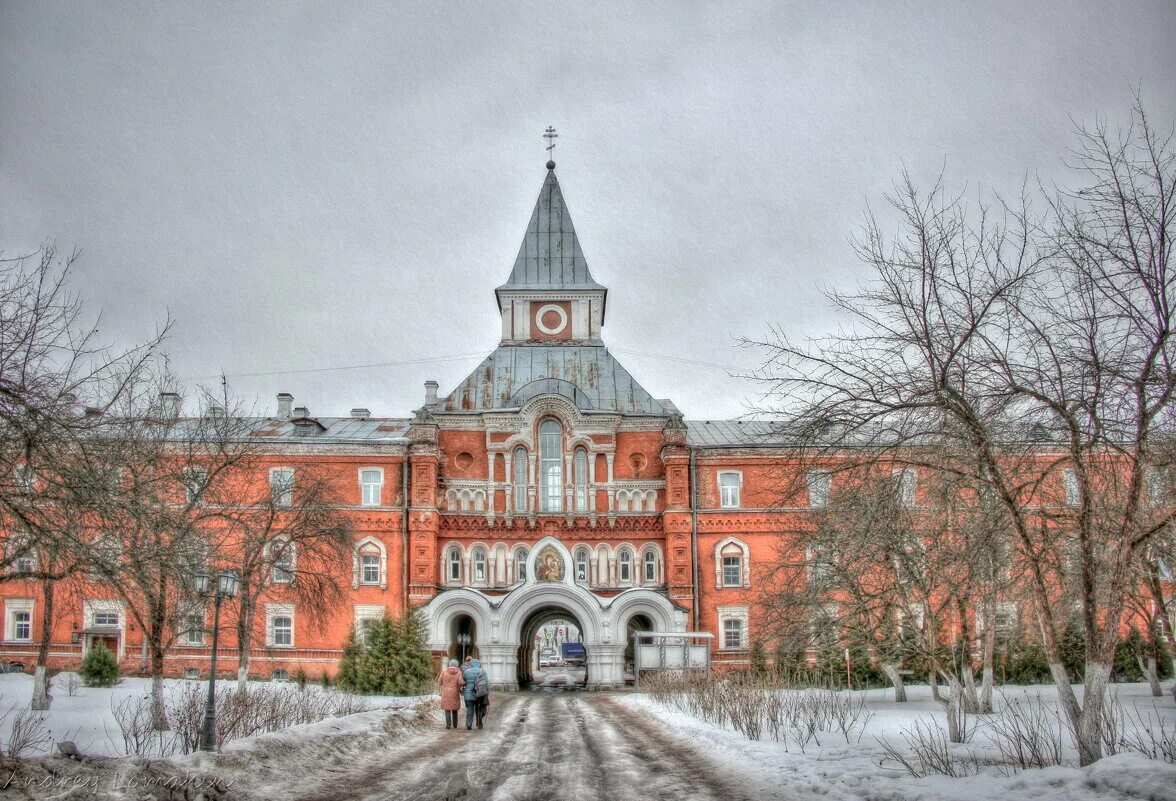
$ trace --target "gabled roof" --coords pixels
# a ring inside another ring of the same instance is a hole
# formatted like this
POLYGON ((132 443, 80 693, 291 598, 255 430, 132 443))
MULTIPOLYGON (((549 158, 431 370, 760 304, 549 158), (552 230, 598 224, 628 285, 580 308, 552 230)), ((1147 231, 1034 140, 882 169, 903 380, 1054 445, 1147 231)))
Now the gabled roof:
POLYGON ((501 345, 477 367, 444 401, 442 410, 456 412, 518 407, 537 394, 560 394, 573 401, 580 409, 665 416, 673 411, 651 396, 609 352, 603 345, 576 344, 572 345, 501 345))
POLYGON ((496 294, 506 290, 537 291, 568 290, 588 290, 605 291, 605 287, 597 283, 590 274, 552 165, 548 170, 508 281, 496 289, 496 294))

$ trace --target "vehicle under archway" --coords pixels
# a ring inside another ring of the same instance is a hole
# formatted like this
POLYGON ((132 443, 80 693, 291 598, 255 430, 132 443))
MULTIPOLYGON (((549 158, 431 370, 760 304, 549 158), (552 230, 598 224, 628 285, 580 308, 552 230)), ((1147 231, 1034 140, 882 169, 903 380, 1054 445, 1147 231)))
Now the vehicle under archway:
POLYGON ((587 653, 583 643, 582 626, 576 616, 563 607, 547 606, 532 612, 523 623, 520 633, 520 645, 518 653, 518 681, 520 689, 581 689, 587 685, 587 653))

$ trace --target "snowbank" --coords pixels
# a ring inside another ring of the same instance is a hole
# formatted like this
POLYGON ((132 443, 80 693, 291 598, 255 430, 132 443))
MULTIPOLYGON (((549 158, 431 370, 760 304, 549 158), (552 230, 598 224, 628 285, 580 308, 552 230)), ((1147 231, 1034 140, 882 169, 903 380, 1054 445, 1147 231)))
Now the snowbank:
MULTIPOLYGON (((982 727, 978 727, 971 743, 960 747, 977 755, 982 765, 980 775, 957 778, 938 776, 914 778, 887 758, 879 739, 906 748, 900 732, 920 719, 943 722, 942 707, 931 699, 929 687, 909 687, 910 702, 895 703, 889 690, 859 691, 872 715, 858 738, 856 733, 848 743, 840 732, 820 736, 820 743, 808 743, 802 753, 795 743, 779 743, 769 740, 751 741, 736 731, 712 725, 638 693, 617 698, 618 702, 663 722, 667 729, 744 777, 762 798, 794 799, 812 797, 849 801, 1003 801, 1030 799, 1037 801, 1106 801, 1110 799, 1146 799, 1150 801, 1176 801, 1176 766, 1131 753, 1110 756, 1087 768, 1055 767, 1023 771, 1014 775, 1000 775, 1011 770, 990 764, 997 756, 982 727)), ((1153 699, 1146 684, 1114 685, 1119 705, 1161 715, 1172 725, 1176 725, 1176 709, 1169 695, 1153 699)), ((1003 701, 1039 699, 1046 704, 1056 703, 1056 691, 1050 686, 1003 688, 1003 701)))

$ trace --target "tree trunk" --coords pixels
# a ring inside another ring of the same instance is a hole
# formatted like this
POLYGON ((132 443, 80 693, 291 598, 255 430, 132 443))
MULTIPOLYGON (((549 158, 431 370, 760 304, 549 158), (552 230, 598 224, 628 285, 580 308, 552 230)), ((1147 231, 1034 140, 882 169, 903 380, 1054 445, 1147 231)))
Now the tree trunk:
POLYGON ((240 605, 239 616, 236 627, 238 648, 237 690, 238 694, 246 694, 248 687, 248 680, 250 663, 249 654, 251 643, 252 605, 243 598, 240 605))
POLYGON ((47 664, 52 633, 52 623, 54 612, 54 583, 50 581, 43 581, 41 586, 43 599, 42 621, 35 674, 31 709, 35 711, 44 711, 50 708, 52 698, 49 692, 50 682, 47 673, 47 664))
POLYGON ((966 711, 972 714, 980 713, 980 701, 976 687, 974 674, 970 659, 970 654, 965 653, 961 661, 961 674, 963 679, 962 694, 962 700, 966 711))
MULTIPOLYGON (((1080 766, 1086 766, 1100 759, 1103 755, 1102 729, 1105 710, 1106 689, 1112 669, 1111 664, 1087 660, 1085 664, 1085 689, 1082 707, 1078 712, 1074 728, 1080 766)), ((1064 667, 1059 667, 1064 675, 1064 667)))
POLYGON ((884 662, 881 665, 882 670, 891 682, 894 688, 896 702, 905 702, 908 700, 903 680, 899 670, 899 664, 884 662))
POLYGON ((166 713, 163 678, 164 660, 163 649, 156 644, 152 644, 151 651, 151 671, 152 675, 151 712, 153 729, 157 731, 166 731, 170 729, 166 713))
POLYGON ((996 631, 994 626, 986 626, 982 638, 982 682, 978 710, 979 714, 988 714, 993 712, 993 705, 992 700, 993 696, 996 631))
POLYGON ((1156 655, 1154 650, 1145 658, 1142 656, 1137 656, 1137 660, 1142 672, 1149 683, 1152 695, 1155 697, 1162 697, 1162 692, 1158 677, 1158 667, 1156 655))
POLYGON ((963 698, 962 685, 956 678, 945 673, 944 678, 948 681, 949 687, 947 701, 942 701, 946 711, 949 743, 962 743, 964 734, 961 725, 961 702, 963 698))
POLYGON ((933 701, 942 703, 943 699, 939 690, 937 677, 935 669, 931 669, 929 672, 928 679, 931 691, 933 701))

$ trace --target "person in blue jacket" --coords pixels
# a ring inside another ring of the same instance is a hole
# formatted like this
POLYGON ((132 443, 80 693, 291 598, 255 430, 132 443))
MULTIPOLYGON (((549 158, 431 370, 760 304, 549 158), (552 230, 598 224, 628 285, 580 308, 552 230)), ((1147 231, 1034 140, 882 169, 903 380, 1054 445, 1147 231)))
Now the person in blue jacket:
POLYGON ((480 659, 469 659, 467 666, 463 672, 463 677, 465 682, 464 695, 466 710, 466 730, 472 729, 475 721, 478 729, 482 729, 484 719, 489 703, 489 683, 488 676, 480 664, 480 659))

